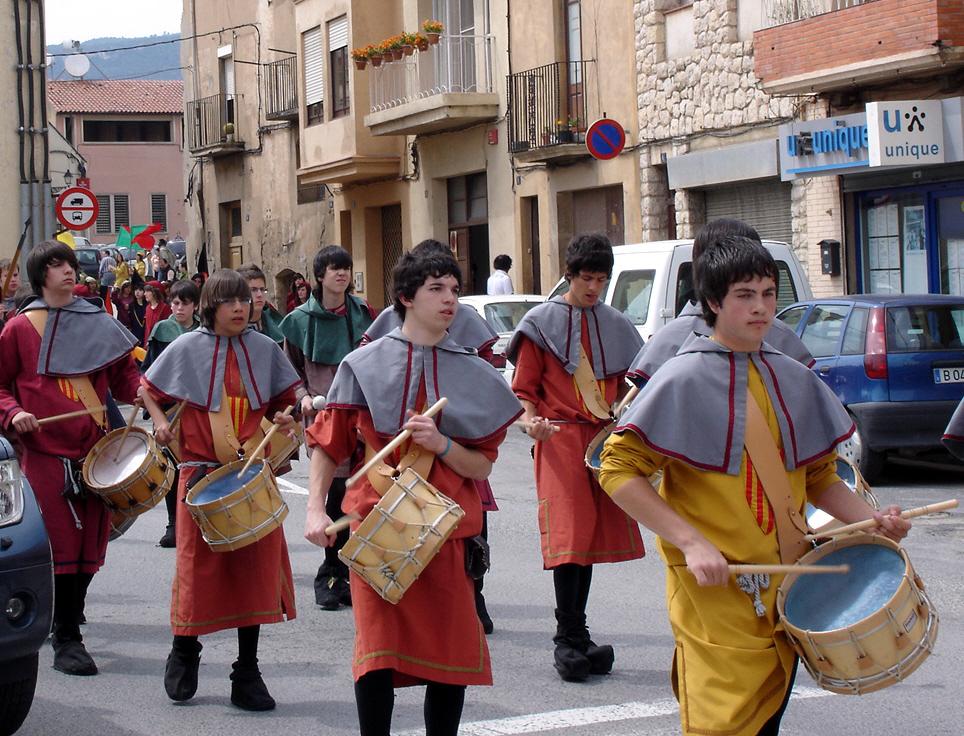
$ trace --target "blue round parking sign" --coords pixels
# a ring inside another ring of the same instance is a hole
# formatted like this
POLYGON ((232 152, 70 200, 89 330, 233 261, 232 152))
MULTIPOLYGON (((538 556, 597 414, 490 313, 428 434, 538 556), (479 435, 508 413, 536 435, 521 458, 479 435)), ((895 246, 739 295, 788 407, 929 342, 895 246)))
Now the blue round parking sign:
POLYGON ((625 129, 617 121, 607 118, 603 118, 593 123, 587 131, 585 141, 587 149, 591 156, 599 160, 608 160, 616 157, 623 151, 626 141, 625 129))

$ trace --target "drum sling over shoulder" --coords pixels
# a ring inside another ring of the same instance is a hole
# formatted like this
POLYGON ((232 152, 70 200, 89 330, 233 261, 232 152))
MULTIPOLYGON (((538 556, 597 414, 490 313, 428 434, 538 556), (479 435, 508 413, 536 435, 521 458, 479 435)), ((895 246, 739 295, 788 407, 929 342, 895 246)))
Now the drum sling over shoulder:
POLYGON ((612 409, 605 400, 593 372, 592 364, 585 351, 584 347, 580 344, 580 351, 579 362, 573 377, 579 394, 588 411, 594 416, 602 420, 609 421, 613 419, 612 409))
MULTIPOLYGON (((85 375, 80 376, 64 377, 70 384, 74 392, 86 409, 95 410, 104 405, 98 397, 89 377, 85 375)), ((40 336, 42 341, 48 316, 48 311, 43 309, 35 309, 25 313, 28 320, 40 336)), ((91 417, 103 431, 107 430, 107 423, 106 410, 102 408, 91 413, 91 417)))
POLYGON ((806 523, 793 503, 791 486, 777 447, 769 430, 764 414, 748 389, 746 409, 745 446, 763 487, 765 495, 773 510, 781 563, 792 564, 811 548, 804 537, 808 530, 806 523))
POLYGON ((253 451, 266 435, 261 425, 245 443, 240 443, 234 428, 230 413, 230 404, 226 393, 222 388, 222 397, 219 411, 214 412, 209 410, 208 415, 215 452, 219 461, 224 464, 235 461, 253 451))

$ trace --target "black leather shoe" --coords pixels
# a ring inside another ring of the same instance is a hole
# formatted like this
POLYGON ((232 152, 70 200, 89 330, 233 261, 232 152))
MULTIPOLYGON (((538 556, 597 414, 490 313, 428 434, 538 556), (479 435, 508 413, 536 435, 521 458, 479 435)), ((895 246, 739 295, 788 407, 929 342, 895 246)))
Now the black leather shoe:
POLYGON ((352 606, 351 590, 350 583, 348 578, 337 578, 338 581, 334 587, 337 589, 340 603, 348 608, 352 606))
POLYGON ((265 711, 272 710, 276 707, 276 703, 269 693, 257 666, 243 666, 236 661, 232 666, 232 673, 230 677, 232 682, 231 695, 231 701, 236 707, 250 711, 265 711))
POLYGON ((174 647, 167 658, 164 677, 165 691, 170 699, 179 702, 191 699, 197 691, 199 666, 201 645, 198 641, 196 651, 187 651, 174 647))
POLYGON ((333 611, 338 610, 341 605, 341 601, 340 590, 338 586, 339 578, 333 576, 321 581, 320 585, 316 583, 315 588, 315 596, 317 605, 324 610, 333 611))
POLYGON ((175 529, 174 525, 168 525, 163 535, 158 542, 158 546, 165 548, 176 548, 176 542, 175 529))
POLYGON ((90 676, 98 674, 97 666, 81 641, 75 639, 63 640, 53 639, 54 658, 53 667, 62 673, 75 676, 90 676))
POLYGON ((591 670, 591 663, 587 656, 575 648, 567 644, 562 643, 556 645, 554 653, 554 665, 561 678, 568 682, 581 682, 587 678, 591 670))
POLYGON ((612 670, 614 659, 614 648, 610 645, 597 645, 590 641, 585 653, 590 663, 590 673, 596 675, 602 675, 609 674, 612 670))

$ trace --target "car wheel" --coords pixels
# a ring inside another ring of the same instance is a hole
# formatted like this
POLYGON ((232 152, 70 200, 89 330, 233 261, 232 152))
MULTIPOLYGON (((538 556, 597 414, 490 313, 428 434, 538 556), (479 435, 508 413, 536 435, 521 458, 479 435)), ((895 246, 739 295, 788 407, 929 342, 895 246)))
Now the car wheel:
POLYGON ((37 680, 39 656, 35 655, 25 668, 24 678, 10 682, 0 684, 0 736, 9 736, 18 730, 28 714, 32 704, 37 680))
POLYGON ((886 456, 884 452, 872 450, 868 445, 859 425, 854 418, 856 429, 850 439, 839 446, 838 452, 851 461, 859 470, 868 484, 873 484, 881 477, 886 461, 886 456))

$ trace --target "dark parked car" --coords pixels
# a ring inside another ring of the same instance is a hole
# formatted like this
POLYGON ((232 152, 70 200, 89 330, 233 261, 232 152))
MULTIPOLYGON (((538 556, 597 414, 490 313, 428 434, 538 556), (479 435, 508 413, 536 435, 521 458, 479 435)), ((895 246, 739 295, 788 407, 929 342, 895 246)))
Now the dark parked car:
POLYGON ((48 537, 31 487, 21 472, 15 453, 9 441, 0 435, 0 605, 4 606, 0 619, 0 736, 16 733, 32 705, 38 670, 38 651, 47 639, 51 625, 53 598, 52 560, 48 537))
POLYGON ((99 262, 101 255, 101 251, 96 247, 76 247, 75 254, 78 260, 81 270, 86 276, 90 276, 96 279, 98 278, 99 262))
POLYGON ((941 449, 940 440, 944 429, 964 393, 964 297, 941 295, 895 295, 873 294, 817 299, 795 303, 776 315, 796 331, 815 358, 814 370, 846 406, 858 427, 853 439, 854 460, 869 483, 880 476, 889 451, 909 455, 941 449))

